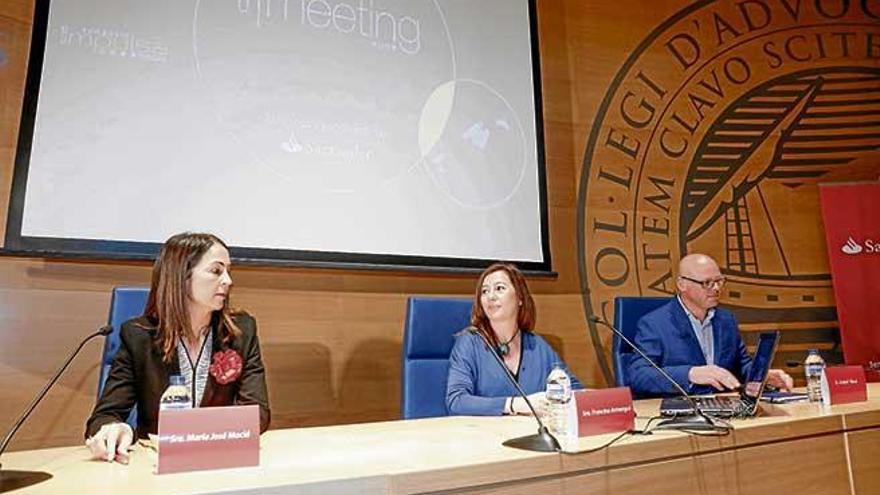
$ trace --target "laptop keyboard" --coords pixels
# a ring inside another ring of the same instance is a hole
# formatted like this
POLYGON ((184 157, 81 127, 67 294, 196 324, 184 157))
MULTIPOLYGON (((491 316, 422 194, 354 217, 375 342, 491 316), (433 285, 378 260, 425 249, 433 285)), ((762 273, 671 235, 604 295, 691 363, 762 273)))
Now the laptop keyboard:
POLYGON ((729 410, 734 411, 742 406, 742 402, 739 398, 723 397, 715 397, 711 398, 702 398, 698 399, 698 402, 704 411, 721 410, 729 410))
MULTIPOLYGON (((719 417, 731 417, 750 414, 751 407, 748 401, 744 401, 741 397, 724 396, 720 397, 704 397, 694 398, 702 411, 707 414, 719 417)), ((693 410, 690 404, 682 398, 664 398, 661 404, 661 414, 667 416, 688 415, 693 414, 693 410)))

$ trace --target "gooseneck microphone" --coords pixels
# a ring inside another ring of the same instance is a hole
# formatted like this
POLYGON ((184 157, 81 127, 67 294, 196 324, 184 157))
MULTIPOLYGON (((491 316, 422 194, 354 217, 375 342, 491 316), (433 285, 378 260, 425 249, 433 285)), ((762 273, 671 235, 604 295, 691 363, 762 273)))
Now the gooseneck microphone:
POLYGON ((674 380, 663 368, 658 365, 618 329, 597 315, 591 315, 588 320, 602 325, 608 328, 663 376, 666 380, 670 382, 679 393, 691 406, 695 412, 694 416, 675 417, 659 422, 654 428, 661 429, 675 429, 701 431, 708 431, 729 432, 730 426, 716 423, 714 419, 704 413, 698 404, 679 383, 674 380))
POLYGON ((525 450, 543 452, 559 452, 561 448, 557 440, 549 431, 543 423, 530 400, 506 365, 493 347, 483 333, 473 326, 467 326, 465 331, 478 335, 481 339, 489 352, 504 371, 505 375, 532 412, 533 416, 538 424, 538 432, 535 434, 511 439, 503 442, 504 446, 525 450))
MULTIPOLYGON (((95 332, 84 338, 63 364, 26 408, 5 436, 0 444, 0 456, 2 456, 15 433, 19 430, 25 421, 67 368, 86 343, 95 337, 109 335, 113 330, 112 325, 106 325, 95 332)), ((2 470, 2 463, 0 463, 0 494, 13 490, 46 481, 52 477, 49 473, 41 472, 6 470, 2 470)))

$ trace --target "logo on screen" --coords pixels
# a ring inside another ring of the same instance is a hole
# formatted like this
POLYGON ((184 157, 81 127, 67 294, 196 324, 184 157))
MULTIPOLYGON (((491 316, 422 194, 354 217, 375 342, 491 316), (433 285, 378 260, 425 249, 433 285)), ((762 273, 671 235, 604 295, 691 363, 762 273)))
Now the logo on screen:
MULTIPOLYGON (((435 0, 238 0, 226 2, 196 1, 193 23, 193 52, 197 77, 221 127, 253 163, 304 193, 371 194, 417 174, 426 158, 417 137, 425 106, 433 90, 449 82, 457 83, 454 47, 444 14, 435 0)), ((439 112, 428 115, 440 135, 451 135, 447 128, 456 115, 449 107, 467 96, 462 89, 439 112)))
POLYGON ((57 37, 57 42, 61 46, 82 51, 98 56, 115 57, 127 60, 136 60, 157 63, 166 63, 169 58, 169 46, 159 38, 152 36, 143 36, 126 30, 113 27, 93 25, 89 26, 64 24, 52 31, 57 37))
POLYGON ((386 5, 380 8, 374 5, 374 0, 359 0, 347 2, 343 0, 238 0, 238 12, 243 15, 255 15, 259 27, 270 26, 277 23, 287 24, 294 22, 301 26, 323 32, 359 38, 368 41, 371 48, 410 55, 418 54, 422 45, 420 20, 413 15, 394 12, 386 5), (290 8, 299 9, 298 15, 290 8))
POLYGON ((301 0, 301 8, 300 23, 314 28, 333 31, 337 33, 363 37, 369 39, 374 47, 394 51, 398 50, 409 55, 417 54, 421 47, 420 27, 417 19, 407 15, 397 15, 391 12, 374 8, 373 1, 358 0, 357 6, 341 1, 332 3, 326 0, 301 0))

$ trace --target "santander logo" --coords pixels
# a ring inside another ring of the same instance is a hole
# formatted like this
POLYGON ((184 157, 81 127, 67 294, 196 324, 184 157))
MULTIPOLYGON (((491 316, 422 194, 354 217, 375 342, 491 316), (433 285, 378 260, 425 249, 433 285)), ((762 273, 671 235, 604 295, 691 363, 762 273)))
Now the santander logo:
POLYGON ((862 242, 858 242, 851 236, 849 236, 847 241, 841 248, 842 252, 848 255, 857 255, 862 254, 869 255, 873 254, 880 255, 880 240, 873 238, 865 238, 862 242))
POLYGON ((846 254, 851 255, 855 255, 860 253, 863 251, 863 247, 850 236, 845 244, 841 247, 841 251, 846 254))

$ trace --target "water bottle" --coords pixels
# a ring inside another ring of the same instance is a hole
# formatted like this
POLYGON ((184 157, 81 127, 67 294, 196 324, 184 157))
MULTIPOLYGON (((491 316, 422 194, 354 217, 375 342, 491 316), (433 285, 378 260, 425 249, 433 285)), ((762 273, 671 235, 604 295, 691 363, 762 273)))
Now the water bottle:
POLYGON ((169 386, 162 395, 160 401, 160 411, 169 410, 190 409, 192 406, 192 400, 190 392, 186 385, 182 375, 171 375, 169 379, 169 386))
POLYGON ((572 397, 571 383, 570 378, 560 363, 556 363, 548 376, 546 382, 545 396, 549 406, 547 426, 552 434, 558 438, 567 435, 568 427, 567 422, 568 416, 567 412, 568 404, 572 397))
POLYGON ((804 363, 805 372, 807 384, 807 391, 810 402, 822 402, 821 380, 822 372, 825 367, 825 362, 819 354, 818 349, 810 349, 807 357, 804 363))

